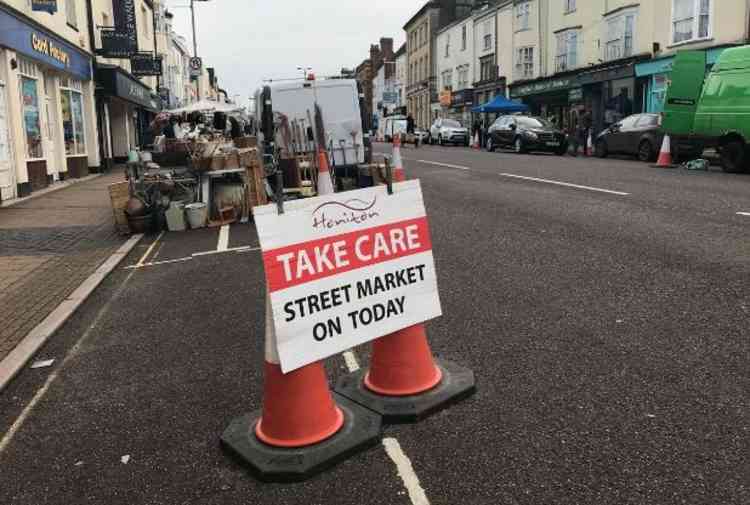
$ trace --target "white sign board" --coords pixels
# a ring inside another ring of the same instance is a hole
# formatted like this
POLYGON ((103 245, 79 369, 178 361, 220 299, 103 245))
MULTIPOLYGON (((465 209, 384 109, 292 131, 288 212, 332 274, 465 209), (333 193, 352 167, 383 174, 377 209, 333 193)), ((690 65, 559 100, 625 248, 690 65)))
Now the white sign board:
POLYGON ((278 214, 276 204, 253 208, 261 245, 282 371, 286 373, 380 337, 442 315, 430 236, 419 180, 393 184, 393 194, 389 195, 385 186, 381 186, 314 198, 285 202, 284 214, 278 214))

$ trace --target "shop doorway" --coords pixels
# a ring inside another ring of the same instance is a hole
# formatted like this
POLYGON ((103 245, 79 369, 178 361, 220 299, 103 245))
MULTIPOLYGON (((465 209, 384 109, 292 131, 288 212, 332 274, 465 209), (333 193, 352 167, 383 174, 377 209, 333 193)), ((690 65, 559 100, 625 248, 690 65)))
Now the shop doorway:
POLYGON ((12 172, 12 166, 10 152, 10 142, 7 117, 7 103, 6 86, 5 82, 0 81, 0 200, 10 199, 15 196, 14 185, 14 175, 12 172))
POLYGON ((56 105, 53 101, 52 92, 52 80, 49 76, 45 74, 43 79, 45 98, 45 115, 46 123, 45 134, 46 140, 45 151, 47 154, 47 160, 55 168, 52 170, 47 170, 54 173, 56 179, 62 167, 57 166, 57 161, 55 141, 56 122, 55 117, 56 105))

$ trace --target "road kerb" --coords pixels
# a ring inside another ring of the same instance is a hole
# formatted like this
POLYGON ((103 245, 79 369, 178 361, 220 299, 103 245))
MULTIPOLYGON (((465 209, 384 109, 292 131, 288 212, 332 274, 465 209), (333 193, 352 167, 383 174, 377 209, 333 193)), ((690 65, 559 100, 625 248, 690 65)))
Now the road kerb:
POLYGON ((142 239, 144 235, 135 235, 114 253, 73 292, 40 323, 27 334, 21 341, 0 363, 0 391, 2 391, 33 356, 49 339, 75 312, 107 276, 113 270, 142 239))

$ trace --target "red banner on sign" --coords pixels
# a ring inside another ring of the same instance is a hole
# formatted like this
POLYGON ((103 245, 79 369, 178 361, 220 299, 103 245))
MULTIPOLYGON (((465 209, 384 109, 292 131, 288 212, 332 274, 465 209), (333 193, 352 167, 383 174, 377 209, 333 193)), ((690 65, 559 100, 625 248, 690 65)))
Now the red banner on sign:
POLYGON ((269 289, 273 292, 365 267, 432 250, 432 246, 426 217, 422 217, 358 231, 293 245, 264 252, 263 257, 269 289))

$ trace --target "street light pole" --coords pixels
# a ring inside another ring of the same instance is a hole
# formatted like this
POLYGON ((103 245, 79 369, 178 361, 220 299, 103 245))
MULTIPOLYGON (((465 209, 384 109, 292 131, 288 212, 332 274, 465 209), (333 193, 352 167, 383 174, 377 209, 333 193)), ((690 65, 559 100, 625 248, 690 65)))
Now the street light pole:
POLYGON ((192 24, 192 28, 193 46, 194 52, 193 56, 196 57, 198 56, 197 52, 197 48, 196 29, 195 19, 194 0, 190 0, 190 4, 192 24))

